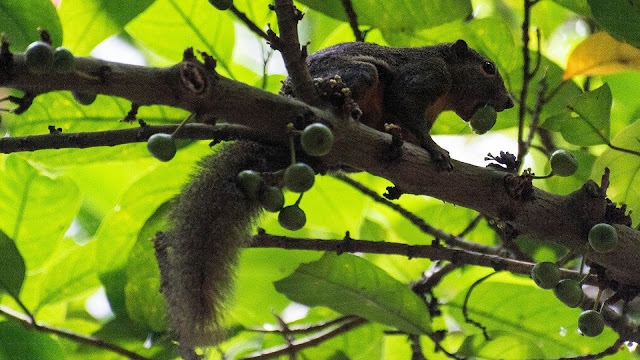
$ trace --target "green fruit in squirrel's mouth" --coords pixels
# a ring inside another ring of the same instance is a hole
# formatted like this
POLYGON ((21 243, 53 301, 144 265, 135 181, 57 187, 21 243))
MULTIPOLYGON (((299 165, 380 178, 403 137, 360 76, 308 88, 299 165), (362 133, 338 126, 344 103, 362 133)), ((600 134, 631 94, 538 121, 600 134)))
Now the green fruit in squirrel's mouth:
POLYGON ((598 253, 606 253, 612 251, 617 247, 618 243, 618 237, 615 228, 611 225, 604 223, 600 223, 593 226, 590 230, 588 236, 588 240, 591 247, 598 253))
POLYGON ((302 148, 308 155, 318 157, 328 154, 332 147, 334 139, 332 131, 325 125, 321 123, 315 123, 307 126, 303 131, 300 139, 302 148))
POLYGON ((176 152, 176 146, 173 138, 170 134, 158 133, 153 135, 149 138, 147 142, 147 146, 148 150, 152 156, 161 161, 165 162, 171 160, 175 156, 176 152))
POLYGON ((558 283, 560 279, 560 271, 558 267, 555 263, 549 262, 540 262, 535 265, 532 269, 531 276, 534 281, 536 285, 543 289, 551 289, 555 287, 558 283))
POLYGON ((604 320, 601 314, 594 310, 586 310, 579 315, 578 322, 578 328, 582 334, 587 336, 592 337, 599 335, 603 331, 604 327, 604 320))
POLYGON ((299 193, 302 193, 308 190, 313 186, 315 179, 315 174, 312 168, 308 165, 300 162, 295 164, 291 165, 285 170, 284 179, 285 187, 291 191, 299 193))
POLYGON ((306 221, 306 216, 303 210, 297 205, 292 205, 283 208, 280 212, 278 216, 278 221, 281 226, 286 229, 293 231, 301 229, 305 225, 306 221))
POLYGON ((569 151, 560 149, 562 150, 556 150, 551 156, 550 161, 550 165, 552 170, 554 174, 560 176, 565 177, 573 175, 577 170, 578 164, 574 154, 569 151))
POLYGON ((280 211, 283 208, 285 199, 282 191, 279 187, 275 186, 268 186, 261 192, 260 197, 260 202, 267 211, 274 212, 280 211))
POLYGON ((233 4, 233 0, 209 0, 209 1, 216 9, 221 10, 226 10, 230 8, 233 4))
POLYGON ((262 183, 262 179, 260 174, 252 170, 244 170, 237 174, 237 179, 241 188, 247 196, 253 199, 257 199, 259 195, 259 191, 262 183))
POLYGON ((553 291, 555 296, 568 307, 574 308, 580 305, 584 299, 584 293, 582 290, 580 282, 572 279, 564 279, 559 282, 555 287, 553 291))
POLYGON ((25 51, 25 63, 30 72, 37 74, 43 74, 49 72, 53 69, 53 51, 50 45, 42 41, 37 41, 30 44, 25 51))
POLYGON ((485 105, 484 107, 477 109, 470 119, 469 123, 473 131, 478 134, 483 134, 490 130, 495 124, 497 119, 497 112, 493 107, 489 105, 485 105))
POLYGON ((63 47, 57 47, 53 53, 53 57, 54 69, 56 72, 63 73, 68 73, 72 71, 74 67, 75 58, 71 52, 67 49, 63 47))
POLYGON ((96 100, 97 96, 96 94, 87 93, 79 92, 72 91, 72 95, 77 102, 82 105, 90 105, 96 100))

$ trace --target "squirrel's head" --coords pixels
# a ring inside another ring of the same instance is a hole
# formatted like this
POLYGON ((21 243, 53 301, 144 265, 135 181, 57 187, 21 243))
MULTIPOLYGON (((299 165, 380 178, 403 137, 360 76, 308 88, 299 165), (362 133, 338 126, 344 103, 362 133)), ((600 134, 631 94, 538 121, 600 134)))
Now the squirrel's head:
POLYGON ((497 67, 493 61, 470 48, 464 40, 449 44, 447 61, 452 78, 452 86, 450 94, 453 101, 452 108, 464 121, 468 121, 477 109, 486 105, 491 105, 497 112, 512 108, 514 104, 507 90, 497 67))

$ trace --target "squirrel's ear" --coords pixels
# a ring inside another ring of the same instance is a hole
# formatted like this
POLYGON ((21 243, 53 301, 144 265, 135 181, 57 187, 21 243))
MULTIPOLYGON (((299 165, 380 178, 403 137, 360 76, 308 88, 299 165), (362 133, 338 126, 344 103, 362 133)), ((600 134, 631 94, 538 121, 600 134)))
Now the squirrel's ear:
POLYGON ((468 55, 469 49, 467 44, 464 40, 460 39, 451 45, 452 53, 459 57, 464 57, 467 53, 468 55))

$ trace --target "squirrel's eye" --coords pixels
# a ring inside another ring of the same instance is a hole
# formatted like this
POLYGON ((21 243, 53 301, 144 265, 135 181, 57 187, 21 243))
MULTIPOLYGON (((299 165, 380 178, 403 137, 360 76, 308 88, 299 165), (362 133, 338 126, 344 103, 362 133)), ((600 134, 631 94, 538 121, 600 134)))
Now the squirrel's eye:
POLYGON ((483 70, 488 74, 493 75, 496 73, 496 69, 495 65, 491 62, 489 61, 487 61, 483 63, 483 70))

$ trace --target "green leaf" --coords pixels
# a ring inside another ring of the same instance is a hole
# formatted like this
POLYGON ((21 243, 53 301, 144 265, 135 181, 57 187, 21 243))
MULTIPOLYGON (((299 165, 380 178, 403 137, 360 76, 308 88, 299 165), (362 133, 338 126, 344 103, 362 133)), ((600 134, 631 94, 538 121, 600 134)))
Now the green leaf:
POLYGON ((417 334, 431 334, 429 311, 423 301, 405 285, 396 280, 379 268, 367 261, 357 256, 349 254, 336 255, 331 253, 326 253, 321 259, 315 262, 301 265, 293 274, 275 283, 276 289, 292 300, 311 306, 325 306, 344 314, 351 314, 360 316, 372 321, 391 326, 408 333, 417 334))
POLYGON ((5 291, 17 298, 19 295, 25 276, 25 265, 24 260, 19 252, 12 239, 6 236, 4 232, 0 231, 0 292, 5 291))
POLYGON ((589 5, 593 15, 600 25, 604 27, 611 35, 620 41, 625 42, 640 48, 640 27, 637 26, 640 22, 640 0, 610 0, 606 1, 596 0, 588 0, 589 5))
POLYGON ((508 354, 510 359, 518 359, 545 358, 545 354, 538 346, 536 340, 523 338, 517 335, 504 331, 493 331, 489 333, 491 340, 486 341, 483 335, 473 335, 466 338, 456 354, 462 356, 469 356, 473 358, 494 359, 501 359, 504 354, 508 354))
POLYGON ((23 359, 36 360, 64 359, 65 356, 59 343, 52 339, 50 335, 30 330, 16 322, 10 321, 0 322, 0 359, 7 360, 25 360, 23 359))
MULTIPOLYGON (((630 209, 640 209, 640 194, 637 190, 638 184, 640 184, 640 157, 635 155, 608 148, 596 160, 591 175, 591 179, 600 179, 604 173, 606 167, 610 169, 613 181, 611 181, 607 190, 607 196, 615 202, 627 204, 630 209)), ((614 138, 612 142, 615 146, 640 152, 640 120, 628 126, 618 133, 614 138)), ((631 214, 635 224, 639 220, 640 212, 633 211, 631 214)))
POLYGON ((3 1, 0 7, 0 32, 5 34, 8 38, 10 42, 12 51, 24 51, 29 44, 40 39, 37 29, 39 27, 47 30, 51 36, 52 41, 54 46, 59 46, 62 42, 62 27, 55 8, 50 0, 22 0, 18 1, 3 1))
POLYGON ((166 218, 171 208, 171 202, 164 202, 146 222, 139 234, 138 239, 131 252, 127 265, 127 282, 125 289, 127 311, 131 319, 147 327, 154 332, 161 332, 167 329, 167 303, 160 290, 160 274, 153 244, 150 239, 154 237, 157 231, 166 229, 166 218))
POLYGON ((581 146, 585 146, 596 145, 606 143, 609 139, 610 117, 612 102, 612 96, 611 91, 608 85, 604 85, 595 90, 585 93, 570 101, 568 106, 568 110, 547 119, 541 127, 554 131, 560 132, 565 140, 570 143, 581 146))
POLYGON ((59 9, 60 16, 65 33, 64 46, 68 48, 75 54, 84 56, 88 55, 93 48, 105 39, 122 31, 123 27, 152 4, 155 0, 138 0, 134 1, 124 0, 63 0, 59 9))
MULTIPOLYGON (((456 20, 465 19, 473 12, 470 0, 411 0, 399 2, 395 1, 369 0, 352 0, 354 10, 358 17, 358 24, 381 29, 382 33, 403 32, 410 32, 417 29, 432 27, 456 20)), ((341 1, 310 0, 302 0, 300 2, 333 18, 343 21, 349 21, 341 1)))
POLYGON ((233 53, 234 43, 234 23, 228 11, 219 11, 206 1, 202 0, 157 0, 150 8, 126 26, 128 33, 148 49, 174 63, 182 60, 183 50, 188 47, 207 52, 217 60, 218 70, 223 69, 226 73, 230 73, 230 67, 229 63, 233 53))
MULTIPOLYGON (((158 163, 146 174, 131 184, 127 190, 122 194, 119 203, 113 211, 104 218, 96 234, 97 250, 101 260, 100 267, 101 272, 117 269, 125 264, 129 258, 129 254, 137 239, 139 233, 146 221, 156 210, 159 206, 177 194, 188 179, 188 175, 192 172, 195 161, 204 154, 211 152, 205 142, 200 142, 191 148, 189 152, 178 153, 172 161, 165 163, 158 163)), ((137 146, 145 147, 144 143, 137 146)))
POLYGON ((14 155, 8 155, 0 171, 0 229, 15 241, 17 247, 24 258, 27 268, 36 269, 49 257, 70 225, 80 206, 80 195, 75 183, 66 177, 58 177, 54 178, 44 175, 25 161, 14 155))
MULTIPOLYGON (((441 306, 444 317, 451 316, 462 328, 462 332, 468 336, 480 335, 467 340, 469 354, 469 358, 504 359, 506 354, 535 354, 523 358, 542 358, 546 359, 595 353, 609 346, 617 337, 611 329, 606 329, 599 337, 587 339, 577 332, 577 318, 582 310, 568 308, 555 298, 552 292, 537 288, 531 279, 502 272, 476 286, 469 298, 468 309, 469 318, 480 323, 488 329, 490 337, 494 333, 496 337, 486 342, 483 338, 479 329, 465 322, 461 311, 463 302, 469 287, 464 286, 454 299, 441 306), (501 344, 502 340, 513 345, 508 353, 501 344), (540 351, 544 356, 534 355, 540 351)), ((447 301, 439 295, 440 291, 448 292, 447 286, 439 286, 435 294, 443 302, 447 301)), ((451 275, 440 284, 448 284, 447 280, 460 282, 459 275, 451 275)))
POLYGON ((553 0, 558 4, 572 11, 585 17, 592 17, 591 11, 587 0, 553 0))
POLYGON ((46 265, 42 274, 41 283, 39 306, 60 302, 64 302, 81 295, 85 295, 96 290, 100 284, 97 274, 97 263, 99 259, 96 255, 96 242, 91 242, 82 246, 77 244, 67 237, 61 243, 59 247, 52 255, 50 260, 46 265))

